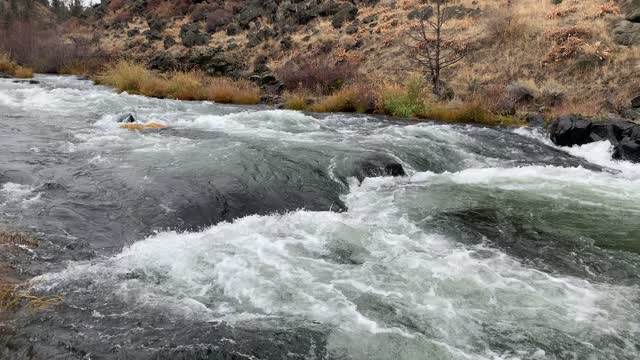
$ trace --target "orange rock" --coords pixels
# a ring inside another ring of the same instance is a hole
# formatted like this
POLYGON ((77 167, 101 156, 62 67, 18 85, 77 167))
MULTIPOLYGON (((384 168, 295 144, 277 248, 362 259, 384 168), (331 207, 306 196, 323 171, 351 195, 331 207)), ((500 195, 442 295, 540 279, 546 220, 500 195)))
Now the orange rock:
POLYGON ((126 124, 120 125, 120 128, 129 129, 127 130, 134 131, 138 131, 148 129, 157 129, 166 128, 167 126, 161 124, 155 123, 140 124, 134 123, 130 123, 132 124, 126 124))

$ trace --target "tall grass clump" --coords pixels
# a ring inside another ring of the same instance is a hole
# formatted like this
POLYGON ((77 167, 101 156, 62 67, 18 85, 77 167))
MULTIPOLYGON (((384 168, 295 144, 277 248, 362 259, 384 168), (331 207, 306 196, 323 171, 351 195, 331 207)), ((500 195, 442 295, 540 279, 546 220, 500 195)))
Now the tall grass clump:
POLYGON ((368 84, 359 83, 346 86, 332 95, 325 98, 311 106, 310 110, 316 112, 346 112, 369 113, 375 111, 376 95, 368 84))
POLYGON ((244 105, 250 105, 259 103, 261 98, 261 93, 259 88, 252 82, 242 79, 232 79, 219 77, 217 78, 212 78, 208 80, 207 89, 205 94, 207 99, 220 103, 228 103, 244 105))
POLYGON ((382 111, 387 114, 398 117, 409 118, 417 117, 417 115, 425 112, 426 108, 423 81, 417 78, 408 80, 403 87, 396 87, 398 86, 383 88, 382 101, 382 111))
POLYGON ((114 65, 108 66, 103 74, 96 79, 98 83, 112 86, 120 92, 126 92, 134 94, 140 94, 144 83, 149 81, 152 77, 151 73, 142 65, 140 64, 123 60, 116 63, 114 65))
POLYGON ((172 75, 168 81, 168 97, 179 100, 207 100, 206 93, 203 82, 203 74, 193 71, 191 72, 177 72, 172 75))
POLYGON ((33 69, 26 67, 20 66, 14 61, 12 57, 7 54, 0 52, 0 73, 4 73, 13 76, 17 78, 33 78, 34 73, 33 69))
POLYGON ((17 66, 15 62, 13 60, 8 54, 2 53, 0 51, 0 73, 13 74, 17 66))
POLYGON ((24 79, 29 78, 33 78, 34 74, 32 69, 27 67, 18 66, 14 71, 14 75, 16 78, 20 78, 24 79))

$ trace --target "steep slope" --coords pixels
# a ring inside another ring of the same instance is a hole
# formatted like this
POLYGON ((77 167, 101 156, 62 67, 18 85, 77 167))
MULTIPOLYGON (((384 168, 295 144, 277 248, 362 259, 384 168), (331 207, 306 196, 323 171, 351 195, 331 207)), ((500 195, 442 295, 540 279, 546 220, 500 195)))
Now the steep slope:
MULTIPOLYGON (((350 1, 316 0, 290 1, 253 1, 142 0, 132 1, 112 0, 93 9, 99 21, 94 24, 102 36, 102 45, 110 51, 147 62, 159 70, 197 66, 216 74, 249 76, 257 63, 261 67, 266 62, 271 69, 277 69, 296 57, 319 57, 329 62, 348 62, 358 67, 361 73, 381 81, 401 82, 407 75, 406 49, 402 44, 407 32, 426 5, 414 0, 350 1)), ((455 2, 456 14, 451 23, 458 37, 470 39, 480 48, 446 75, 447 84, 456 99, 466 100, 470 98, 501 99, 512 96, 511 92, 526 92, 529 101, 523 106, 528 109, 558 112, 580 112, 590 114, 627 111, 631 99, 640 93, 640 84, 635 78, 640 70, 639 25, 637 21, 638 0, 629 0, 616 3, 608 0, 554 1, 496 0, 464 0, 455 2)), ((629 118, 638 115, 626 112, 629 118)))

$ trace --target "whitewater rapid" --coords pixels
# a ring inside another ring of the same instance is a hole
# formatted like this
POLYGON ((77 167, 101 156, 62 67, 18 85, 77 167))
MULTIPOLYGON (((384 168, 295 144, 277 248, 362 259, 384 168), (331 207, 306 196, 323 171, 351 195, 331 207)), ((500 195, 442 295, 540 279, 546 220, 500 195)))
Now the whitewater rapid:
MULTIPOLYGON (((53 331, 68 332, 62 324, 72 322, 79 340, 65 339, 96 353, 109 354, 99 343, 115 344, 143 357, 179 347, 197 359, 205 343, 246 358, 416 359, 532 359, 600 358, 631 359, 640 357, 640 222, 640 165, 611 160, 611 144, 597 143, 566 149, 555 148, 540 130, 502 129, 405 122, 342 114, 318 116, 298 112, 152 99, 115 93, 72 78, 44 77, 41 87, 14 86, 12 91, 0 90, 0 107, 18 112, 47 112, 50 116, 33 120, 68 134, 47 145, 80 166, 82 171, 100 174, 95 183, 110 184, 97 206, 107 206, 114 222, 118 232, 100 227, 100 247, 116 234, 145 234, 107 251, 87 240, 96 254, 86 259, 75 259, 32 280, 34 292, 65 295, 67 306, 51 325, 53 331), (360 161, 374 155, 403 164, 408 176, 355 179, 353 169, 360 161), (169 126, 163 131, 127 132, 114 121, 120 111, 134 111, 141 120, 169 126), (282 352, 263 353, 257 344, 241 345, 243 338, 264 335, 269 342, 282 343, 282 352), (250 333, 226 333, 224 340, 199 337, 195 334, 221 325, 250 333), (298 340, 281 341, 273 331, 296 335, 298 340), (137 213, 158 221, 138 225, 137 213), (301 350, 293 344, 307 342, 311 344, 301 350)), ((5 181, 0 189, 0 211, 38 212, 38 202, 55 201, 42 178, 26 179, 23 184, 5 181)), ((74 180, 65 183, 65 189, 80 188, 91 200, 91 183, 74 180)), ((78 238, 90 238, 92 229, 81 231, 68 224, 64 229, 78 238)))

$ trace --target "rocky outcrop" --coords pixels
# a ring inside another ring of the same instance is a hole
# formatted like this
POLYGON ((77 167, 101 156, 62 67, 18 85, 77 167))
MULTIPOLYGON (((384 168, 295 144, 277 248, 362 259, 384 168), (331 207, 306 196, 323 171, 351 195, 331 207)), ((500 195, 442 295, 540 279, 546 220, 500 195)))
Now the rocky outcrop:
POLYGON ((609 141, 613 144, 614 148, 613 158, 635 162, 640 162, 640 125, 633 122, 622 120, 611 121, 603 124, 595 124, 590 120, 574 115, 566 115, 558 118, 549 126, 548 130, 553 143, 560 146, 567 146, 582 145, 600 141, 609 141))
POLYGON ((558 118, 549 126, 549 131, 552 142, 557 145, 562 146, 584 145, 595 141, 591 138, 592 122, 575 115, 566 115, 558 118))

